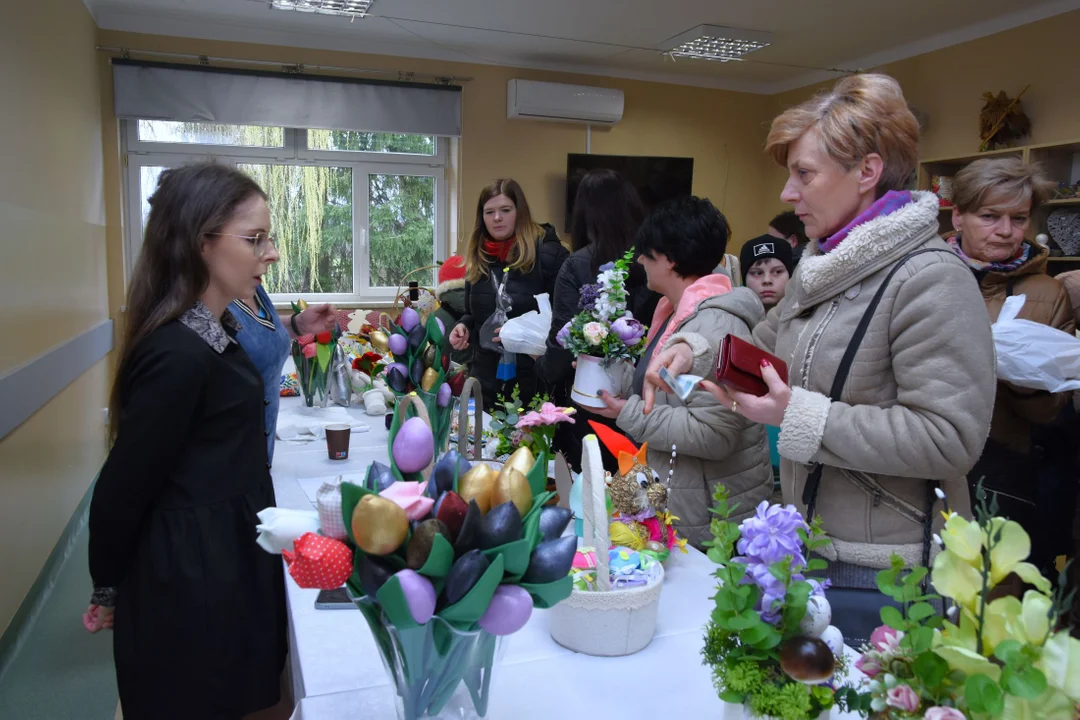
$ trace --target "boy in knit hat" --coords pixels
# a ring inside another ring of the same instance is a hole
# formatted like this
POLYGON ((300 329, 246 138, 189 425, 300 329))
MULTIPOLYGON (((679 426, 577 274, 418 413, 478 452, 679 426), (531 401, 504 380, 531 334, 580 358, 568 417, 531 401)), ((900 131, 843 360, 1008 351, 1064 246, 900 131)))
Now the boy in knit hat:
POLYGON ((795 264, 791 247, 788 242, 767 234, 751 239, 743 245, 740 256, 744 284, 758 295, 767 311, 778 304, 784 296, 786 286, 794 270, 795 264))

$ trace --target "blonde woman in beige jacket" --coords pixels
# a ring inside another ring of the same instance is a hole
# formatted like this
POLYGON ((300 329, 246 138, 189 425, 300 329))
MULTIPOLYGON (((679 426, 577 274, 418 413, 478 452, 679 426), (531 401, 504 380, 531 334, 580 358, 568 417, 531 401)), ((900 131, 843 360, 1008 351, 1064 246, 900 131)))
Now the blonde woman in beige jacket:
MULTIPOLYGON (((754 331, 755 343, 788 363, 790 388, 770 366, 762 369, 771 391, 761 399, 706 384, 720 402, 752 421, 781 427, 779 446, 784 499, 805 510, 812 503, 832 541, 825 554, 830 563, 827 575, 841 592, 830 592, 834 619, 855 647, 878 624, 877 611, 886 599, 875 590, 874 575, 897 553, 909 566, 928 562, 933 519, 941 521, 935 488, 943 490, 953 511, 970 513, 966 475, 980 455, 988 433, 996 389, 994 351, 989 322, 979 290, 969 270, 938 236, 938 203, 935 195, 904 190, 916 166, 918 127, 895 80, 883 75, 855 75, 843 79, 830 91, 784 112, 773 121, 766 149, 790 174, 780 199, 792 204, 812 241, 782 301, 754 331), (843 358, 864 315, 869 320, 837 398, 830 397, 843 358), (880 290, 879 304, 867 312, 880 290)), ((662 364, 679 374, 690 370, 706 346, 690 338, 655 358, 648 371, 651 384, 664 387, 656 373, 662 364)))

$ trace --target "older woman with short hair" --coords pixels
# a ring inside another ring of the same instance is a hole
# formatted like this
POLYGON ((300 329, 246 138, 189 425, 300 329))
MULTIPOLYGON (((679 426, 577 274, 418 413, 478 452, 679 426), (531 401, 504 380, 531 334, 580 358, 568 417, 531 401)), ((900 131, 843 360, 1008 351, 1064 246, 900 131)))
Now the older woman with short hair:
MULTIPOLYGON (((1076 327, 1067 288, 1046 273, 1048 249, 1025 238, 1034 214, 1049 196, 1050 184, 1036 165, 1025 163, 1019 158, 987 158, 974 161, 955 176, 952 223, 957 232, 946 241, 971 270, 980 287, 991 322, 995 322, 1008 296, 1026 296, 1019 318, 1054 327, 1072 335, 1076 327)), ((1075 479, 1055 469, 1072 465, 1058 456, 1073 449, 1037 436, 1040 427, 1054 423, 1070 398, 1070 393, 1052 394, 999 381, 987 446, 968 479, 973 489, 980 480, 988 490, 995 491, 1001 514, 1022 524, 1033 539, 1032 561, 1050 569, 1056 552, 1068 553, 1068 537, 1056 531, 1069 525, 1075 495, 1075 479)))
MULTIPOLYGON (((765 150, 790 173, 780 199, 790 203, 813 239, 782 301, 754 331, 755 343, 788 363, 790 387, 769 365, 761 369, 771 391, 761 398, 705 384, 721 402, 754 422, 779 426, 783 498, 819 515, 833 543, 825 550, 834 620, 854 647, 869 638, 884 599, 876 589, 875 576, 896 553, 909 566, 929 561, 933 522, 941 520, 934 490, 942 487, 953 510, 969 513, 966 475, 981 453, 989 427, 996 382, 991 327, 972 274, 938 234, 938 203, 935 195, 905 190, 917 162, 918 126, 895 79, 880 74, 846 76, 827 92, 787 110, 773 121, 765 150)), ((680 373, 692 368, 697 344, 692 339, 656 357, 649 369, 651 382, 662 387, 657 371, 662 364, 680 373)))

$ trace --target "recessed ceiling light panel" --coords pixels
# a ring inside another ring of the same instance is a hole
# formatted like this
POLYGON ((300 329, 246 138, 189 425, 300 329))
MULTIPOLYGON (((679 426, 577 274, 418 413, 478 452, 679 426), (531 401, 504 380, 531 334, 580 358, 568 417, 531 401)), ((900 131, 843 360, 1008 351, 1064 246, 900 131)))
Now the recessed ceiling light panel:
POLYGON ((308 13, 354 17, 365 17, 375 0, 270 0, 269 4, 273 9, 294 11, 308 13))
POLYGON ((749 53, 763 48, 772 44, 772 33, 709 25, 700 25, 667 41, 661 48, 664 52, 673 56, 724 62, 741 59, 749 53))

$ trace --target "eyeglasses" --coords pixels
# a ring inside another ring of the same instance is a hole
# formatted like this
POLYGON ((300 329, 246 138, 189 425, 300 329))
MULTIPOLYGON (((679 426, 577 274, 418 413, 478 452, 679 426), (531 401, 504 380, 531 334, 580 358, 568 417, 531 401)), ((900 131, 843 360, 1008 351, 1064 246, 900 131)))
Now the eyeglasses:
POLYGON ((246 236, 228 233, 207 233, 211 236, 226 236, 235 237, 247 240, 252 245, 253 251, 257 259, 261 259, 266 256, 271 245, 276 246, 276 239, 264 232, 260 232, 253 236, 246 236))

